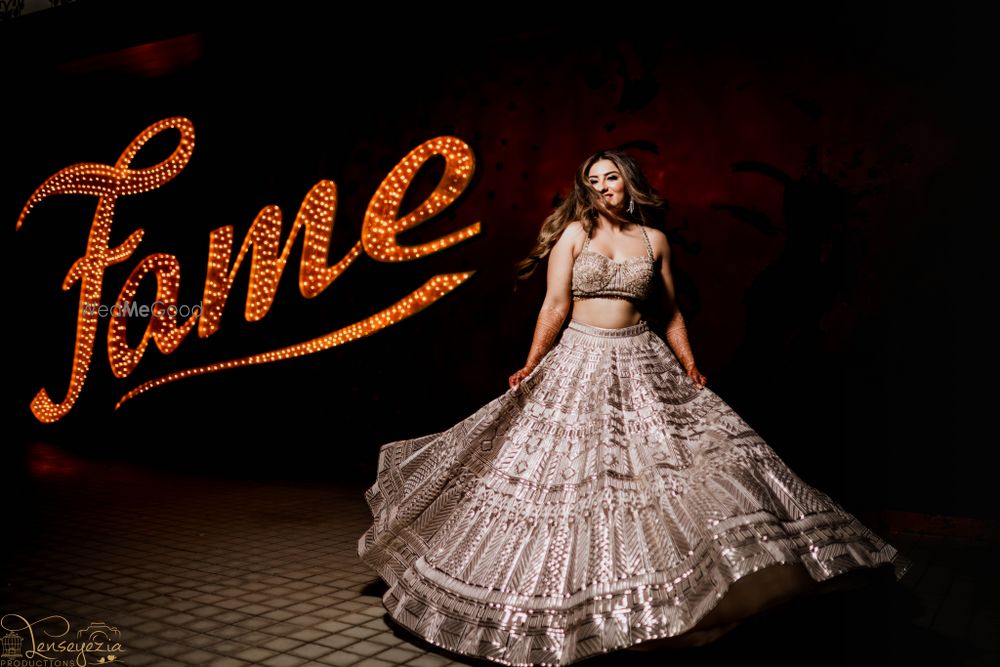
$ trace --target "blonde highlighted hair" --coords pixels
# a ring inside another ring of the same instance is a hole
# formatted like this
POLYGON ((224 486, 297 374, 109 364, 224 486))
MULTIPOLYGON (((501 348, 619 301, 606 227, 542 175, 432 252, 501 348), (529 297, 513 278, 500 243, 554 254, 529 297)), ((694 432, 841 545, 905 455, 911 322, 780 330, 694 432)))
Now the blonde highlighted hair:
POLYGON ((580 221, 588 235, 592 232, 599 214, 623 224, 649 224, 655 214, 664 208, 664 201, 653 192, 638 162, 622 150, 610 149, 597 152, 586 159, 576 172, 573 189, 566 198, 544 221, 534 246, 527 257, 516 264, 516 280, 527 280, 548 255, 568 224, 574 221, 580 221), (624 203, 630 200, 634 203, 633 212, 629 213, 626 203, 619 209, 610 208, 605 198, 589 183, 589 171, 595 163, 606 159, 615 164, 624 182, 626 193, 624 203))

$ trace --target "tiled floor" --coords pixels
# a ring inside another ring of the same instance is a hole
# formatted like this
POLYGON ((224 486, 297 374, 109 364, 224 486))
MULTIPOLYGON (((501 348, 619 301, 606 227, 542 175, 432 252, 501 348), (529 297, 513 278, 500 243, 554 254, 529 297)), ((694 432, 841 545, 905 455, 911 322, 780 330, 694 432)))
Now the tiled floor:
MULTIPOLYGON (((138 466, 75 461, 56 457, 32 464, 33 474, 7 489, 17 491, 8 501, 1 612, 5 632, 22 622, 13 613, 56 635, 65 631, 57 617, 69 622, 68 640, 89 624, 102 621, 121 632, 117 662, 132 666, 349 665, 359 666, 485 664, 443 654, 397 628, 395 634, 380 602, 385 585, 356 558, 357 540, 370 520, 361 484, 354 486, 261 482, 157 473, 138 466)), ((730 665, 749 656, 771 665, 832 664, 999 665, 996 546, 986 542, 890 534, 890 541, 918 562, 899 585, 797 603, 751 620, 712 646, 652 653, 618 652, 583 662, 589 665, 617 664, 730 665)))

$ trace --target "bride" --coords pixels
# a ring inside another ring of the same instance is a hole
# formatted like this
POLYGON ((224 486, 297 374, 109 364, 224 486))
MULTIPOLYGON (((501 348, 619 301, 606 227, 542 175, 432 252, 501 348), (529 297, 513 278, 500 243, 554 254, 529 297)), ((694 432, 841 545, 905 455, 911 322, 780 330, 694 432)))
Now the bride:
POLYGON ((855 576, 885 566, 899 579, 912 563, 829 497, 801 480, 742 418, 709 387, 695 363, 682 314, 675 306, 666 235, 646 225, 649 212, 661 205, 636 160, 622 151, 602 151, 586 159, 577 171, 570 195, 544 222, 535 247, 519 267, 523 279, 547 258, 547 288, 525 366, 509 377, 509 390, 446 431, 381 445, 376 482, 364 494, 374 521, 358 542, 359 555, 389 586, 382 599, 391 618, 413 633, 449 651, 508 665, 565 665, 612 650, 702 645, 714 641, 750 616, 792 598, 848 585, 855 576), (642 312, 660 292, 673 313, 661 339, 642 312))

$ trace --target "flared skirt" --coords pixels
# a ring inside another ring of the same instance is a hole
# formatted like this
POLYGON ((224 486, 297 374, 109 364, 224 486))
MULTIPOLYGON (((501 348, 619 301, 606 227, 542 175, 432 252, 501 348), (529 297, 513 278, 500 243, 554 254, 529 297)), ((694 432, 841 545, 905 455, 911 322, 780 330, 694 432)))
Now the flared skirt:
POLYGON ((358 556, 389 584, 382 601, 391 617, 406 629, 447 650, 508 665, 566 665, 587 657, 687 632, 711 611, 734 583, 761 568, 784 564, 802 565, 816 583, 856 569, 889 565, 900 579, 912 562, 821 491, 806 484, 732 408, 707 386, 700 388, 687 375, 671 349, 643 322, 621 329, 606 329, 571 320, 551 350, 522 382, 445 431, 381 446, 376 481, 364 494, 374 521, 358 541, 358 556))

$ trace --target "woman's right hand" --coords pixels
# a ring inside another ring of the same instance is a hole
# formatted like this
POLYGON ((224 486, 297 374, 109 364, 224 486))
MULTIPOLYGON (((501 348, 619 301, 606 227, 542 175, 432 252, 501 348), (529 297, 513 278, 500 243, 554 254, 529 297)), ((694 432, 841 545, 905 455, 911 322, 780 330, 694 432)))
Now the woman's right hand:
POLYGON ((530 374, 531 370, 527 366, 517 371, 509 377, 509 385, 512 390, 521 382, 521 380, 525 377, 530 374))

